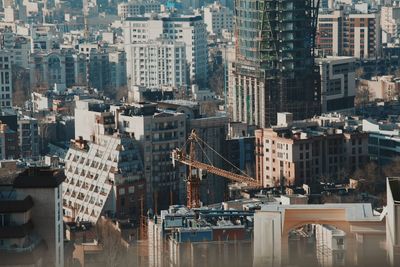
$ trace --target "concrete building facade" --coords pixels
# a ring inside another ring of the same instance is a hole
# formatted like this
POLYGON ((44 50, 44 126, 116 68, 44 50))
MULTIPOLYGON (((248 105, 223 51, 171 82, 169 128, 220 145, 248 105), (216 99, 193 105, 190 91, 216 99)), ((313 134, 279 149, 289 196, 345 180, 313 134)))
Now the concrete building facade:
POLYGON ((209 34, 214 35, 221 37, 222 35, 222 30, 233 31, 233 22, 234 18, 233 11, 220 3, 216 1, 216 2, 207 6, 203 8, 204 16, 204 21, 207 26, 207 30, 209 34))
POLYGON ((10 184, 0 183, 0 256, 2 260, 1 265, 10 266, 49 266, 60 267, 64 266, 64 255, 63 222, 61 203, 62 182, 64 178, 63 173, 59 170, 33 168, 24 171, 16 176, 10 184))
POLYGON ((208 53, 207 42, 207 31, 202 17, 195 15, 178 15, 168 14, 156 15, 152 15, 137 17, 132 17, 125 20, 124 25, 124 40, 127 53, 127 66, 128 80, 132 70, 133 64, 132 60, 134 57, 130 51, 129 46, 137 43, 143 43, 160 38, 168 40, 173 40, 185 43, 185 52, 187 63, 189 66, 189 78, 192 83, 205 83, 207 76, 208 53))
POLYGON ((143 43, 137 43, 129 45, 127 48, 131 57, 129 61, 129 68, 131 71, 129 74, 130 84, 144 86, 150 88, 158 88, 185 89, 188 85, 188 69, 186 55, 186 48, 184 42, 176 42, 172 40, 159 39, 143 43))
POLYGON ((321 112, 324 113, 338 111, 350 111, 354 109, 354 99, 356 94, 355 75, 355 59, 350 57, 329 57, 325 58, 319 58, 315 60, 320 69, 321 81, 321 112))
POLYGON ((160 1, 156 0, 141 0, 137 1, 131 1, 125 2, 118 4, 118 16, 124 19, 131 17, 134 17, 139 15, 143 15, 147 13, 160 13, 161 11, 161 5, 160 1))
POLYGON ((0 50, 0 108, 8 108, 12 107, 13 100, 12 96, 13 92, 12 77, 12 62, 10 53, 6 51, 2 50, 0 50))

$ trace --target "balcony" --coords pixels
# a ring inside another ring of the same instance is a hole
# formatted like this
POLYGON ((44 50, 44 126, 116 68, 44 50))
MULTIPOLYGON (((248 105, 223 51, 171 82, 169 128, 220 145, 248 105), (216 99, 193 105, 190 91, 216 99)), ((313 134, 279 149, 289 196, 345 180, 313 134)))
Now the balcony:
POLYGON ((30 234, 33 229, 33 224, 31 220, 27 221, 29 222, 19 225, 11 223, 0 228, 0 239, 13 238, 22 238, 30 234))
POLYGON ((7 245, 0 246, 0 251, 2 251, 10 253, 14 253, 31 252, 42 243, 42 239, 35 235, 30 235, 28 240, 21 246, 16 245, 6 246, 7 245))

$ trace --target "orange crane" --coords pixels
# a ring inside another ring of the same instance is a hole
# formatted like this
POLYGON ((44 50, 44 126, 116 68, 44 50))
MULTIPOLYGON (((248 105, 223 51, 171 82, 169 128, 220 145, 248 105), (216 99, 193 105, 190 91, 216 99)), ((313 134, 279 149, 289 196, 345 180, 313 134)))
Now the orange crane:
POLYGON ((186 148, 187 143, 189 147, 189 153, 187 156, 185 149, 181 149, 177 148, 172 151, 171 156, 173 163, 176 161, 186 165, 189 167, 189 173, 186 181, 187 187, 187 208, 196 208, 200 207, 200 199, 199 192, 201 179, 200 170, 203 170, 242 184, 245 188, 262 188, 262 185, 256 180, 246 174, 223 157, 205 142, 199 138, 193 129, 183 148, 186 148), (196 143, 200 146, 201 150, 205 153, 200 144, 201 143, 205 145, 216 153, 227 162, 243 174, 238 174, 221 169, 210 164, 203 163, 196 160, 196 143))

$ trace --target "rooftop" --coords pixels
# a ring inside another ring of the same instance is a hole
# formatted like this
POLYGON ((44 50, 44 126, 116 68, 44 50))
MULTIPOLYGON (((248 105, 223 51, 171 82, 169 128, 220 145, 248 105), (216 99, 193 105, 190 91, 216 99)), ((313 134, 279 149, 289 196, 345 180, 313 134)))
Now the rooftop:
POLYGON ((65 178, 64 174, 62 170, 58 170, 42 167, 32 167, 19 174, 15 179, 13 184, 15 188, 54 188, 59 186, 63 182, 65 178))

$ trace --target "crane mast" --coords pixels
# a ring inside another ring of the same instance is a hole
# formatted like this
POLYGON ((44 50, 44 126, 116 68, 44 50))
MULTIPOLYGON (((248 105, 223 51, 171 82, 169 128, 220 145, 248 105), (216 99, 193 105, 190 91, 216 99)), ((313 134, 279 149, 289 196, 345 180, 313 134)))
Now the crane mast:
POLYGON ((187 141, 189 145, 189 155, 186 154, 185 149, 181 149, 177 148, 172 151, 171 156, 173 163, 176 161, 188 166, 189 172, 188 176, 186 180, 187 192, 187 208, 196 208, 200 207, 200 174, 199 170, 204 170, 208 172, 228 179, 235 182, 242 183, 245 187, 250 188, 262 188, 261 184, 256 180, 249 176, 245 175, 238 174, 221 169, 212 165, 197 161, 196 158, 196 143, 203 142, 197 135, 193 129, 187 141))

